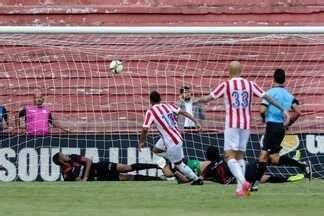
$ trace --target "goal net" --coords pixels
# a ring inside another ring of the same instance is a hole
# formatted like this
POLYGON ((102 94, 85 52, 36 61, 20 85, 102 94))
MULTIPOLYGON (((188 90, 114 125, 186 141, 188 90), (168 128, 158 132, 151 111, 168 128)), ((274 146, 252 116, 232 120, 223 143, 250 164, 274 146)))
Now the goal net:
MULTIPOLYGON (((289 130, 285 145, 293 148, 289 155, 293 157, 300 153, 300 160, 309 159, 313 165, 315 178, 323 178, 324 148, 324 51, 324 36, 319 34, 153 34, 0 34, 0 104, 7 109, 9 126, 15 128, 9 133, 3 119, 0 149, 0 180, 5 181, 21 180, 26 181, 40 180, 54 181, 59 179, 59 168, 51 162, 52 155, 59 151, 82 154, 96 161, 103 160, 126 163, 143 162, 155 162, 158 158, 151 154, 149 149, 159 138, 157 131, 152 127, 144 152, 137 152, 138 136, 143 123, 144 114, 149 105, 149 91, 158 89, 164 102, 175 104, 180 102, 180 88, 187 86, 191 89, 192 98, 207 95, 221 82, 228 79, 228 66, 230 61, 235 60, 240 61, 243 66, 243 76, 248 79, 254 81, 265 90, 271 88, 273 72, 277 68, 283 68, 287 73, 287 87, 301 103, 303 115, 289 130), (34 93, 39 90, 44 94, 44 104, 51 112, 55 122, 70 131, 66 132, 58 128, 52 128, 48 136, 25 136, 24 119, 21 117, 21 128, 17 130, 16 123, 19 109, 34 103, 34 93), (122 61, 124 70, 119 74, 113 74, 108 67, 113 59, 122 61)), ((183 129, 185 158, 205 160, 204 152, 209 145, 216 146, 222 156, 223 149, 224 107, 222 98, 202 107, 202 131, 183 129)), ((260 99, 254 97, 252 128, 247 151, 247 159, 252 162, 257 158, 260 148, 260 140, 265 128, 258 114, 260 99)), ((300 171, 296 168, 283 167, 279 168, 271 167, 268 171, 281 175, 295 174, 300 171)), ((153 175, 158 174, 157 170, 150 170, 148 174, 153 175)))

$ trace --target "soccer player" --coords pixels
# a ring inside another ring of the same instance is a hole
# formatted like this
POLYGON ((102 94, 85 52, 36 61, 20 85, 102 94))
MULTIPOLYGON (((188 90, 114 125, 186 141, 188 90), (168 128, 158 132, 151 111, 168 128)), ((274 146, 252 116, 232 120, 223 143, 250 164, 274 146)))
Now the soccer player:
MULTIPOLYGON (((222 184, 231 184, 236 182, 234 177, 229 169, 227 165, 224 161, 220 159, 217 148, 213 146, 209 146, 206 151, 206 159, 208 159, 204 161, 196 160, 187 160, 186 163, 197 175, 201 175, 205 181, 207 180, 222 184)), ((274 183, 293 182, 298 181, 304 179, 304 175, 300 173, 299 174, 287 176, 274 175, 270 174, 264 174, 261 179, 260 183, 274 183)), ((246 168, 245 176, 246 180, 252 182, 256 180, 257 166, 255 162, 251 163, 247 163, 246 168)), ((189 179, 187 179, 178 173, 175 173, 179 171, 177 171, 173 174, 169 164, 167 164, 162 170, 164 174, 168 177, 175 176, 179 183, 187 183, 189 179)))
POLYGON ((161 99, 160 94, 156 91, 152 91, 150 94, 150 99, 151 107, 147 111, 145 115, 144 122, 140 138, 139 145, 139 151, 143 147, 148 133, 148 130, 154 122, 161 136, 160 140, 157 142, 152 151, 156 154, 167 158, 171 163, 175 165, 175 168, 185 175, 188 179, 192 180, 192 185, 202 185, 203 183, 201 179, 183 162, 184 155, 182 146, 183 142, 183 139, 177 125, 177 115, 182 115, 188 118, 193 121, 198 128, 200 128, 199 122, 188 113, 173 105, 161 103, 161 99))
POLYGON ((26 127, 26 132, 28 136, 44 136, 48 135, 49 131, 49 125, 59 128, 65 131, 69 131, 66 129, 62 128, 59 124, 55 123, 55 122, 50 111, 43 105, 44 101, 44 98, 41 92, 39 90, 35 92, 34 97, 34 104, 25 106, 24 108, 19 111, 18 116, 16 123, 16 124, 19 130, 20 126, 20 118, 24 118, 26 127))
MULTIPOLYGON (((284 117, 281 111, 266 101, 263 101, 261 106, 260 111, 262 117, 266 123, 266 129, 263 141, 263 146, 258 159, 258 165, 257 180, 253 186, 251 190, 257 190, 257 185, 265 171, 267 166, 268 161, 270 160, 271 164, 278 165, 296 166, 302 170, 310 180, 312 177, 311 165, 308 160, 308 163, 302 163, 291 158, 286 155, 279 156, 279 153, 281 149, 280 145, 285 135, 285 130, 284 117)), ((290 120, 288 126, 292 124, 297 120, 301 113, 298 100, 284 87, 285 79, 285 71, 282 69, 276 69, 273 76, 273 80, 274 84, 272 88, 268 90, 266 94, 272 97, 277 101, 287 110, 291 110, 296 113, 295 118, 290 120)))
POLYGON ((266 95, 262 89, 255 83, 247 80, 241 77, 241 72, 242 68, 240 63, 237 61, 232 61, 229 66, 229 72, 230 80, 222 82, 218 87, 207 96, 205 96, 194 102, 199 103, 208 103, 208 102, 223 96, 226 110, 226 116, 224 136, 224 158, 230 170, 237 180, 236 197, 244 197, 248 194, 251 183, 244 178, 245 166, 244 154, 246 150, 246 146, 249 138, 250 132, 252 98, 253 94, 257 96, 265 99, 277 107, 289 117, 288 113, 277 103, 270 97, 266 95))
MULTIPOLYGON (((198 120, 204 120, 205 118, 204 112, 202 107, 201 104, 193 104, 194 97, 193 99, 192 94, 192 92, 190 88, 191 87, 185 86, 180 89, 180 99, 177 103, 177 106, 181 108, 183 110, 189 113, 193 116, 198 120)), ((188 118, 184 118, 179 116, 178 123, 179 127, 185 129, 196 129, 196 125, 189 119, 188 118)))
POLYGON ((53 157, 53 162, 60 167, 65 181, 114 181, 125 180, 142 181, 159 180, 163 180, 158 177, 145 176, 141 175, 133 175, 121 174, 125 173, 138 170, 150 169, 159 167, 155 164, 136 163, 129 165, 116 163, 112 163, 108 161, 104 161, 96 163, 94 163, 88 158, 78 155, 74 154, 70 155, 66 155, 61 152, 57 152, 53 157))

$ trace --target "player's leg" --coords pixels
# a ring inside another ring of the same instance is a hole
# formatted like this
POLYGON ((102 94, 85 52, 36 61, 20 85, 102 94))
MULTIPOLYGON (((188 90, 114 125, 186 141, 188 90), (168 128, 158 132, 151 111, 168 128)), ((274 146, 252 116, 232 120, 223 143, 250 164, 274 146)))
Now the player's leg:
POLYGON ((250 130, 245 130, 241 129, 240 132, 239 150, 239 152, 237 156, 237 159, 242 169, 243 174, 244 176, 246 171, 246 167, 245 154, 247 145, 250 135, 250 130))
POLYGON ((236 179, 238 183, 238 185, 236 191, 238 194, 240 191, 240 185, 244 185, 246 181, 240 165, 237 159, 237 158, 239 154, 239 137, 240 137, 238 129, 231 128, 227 128, 224 132, 224 159, 228 166, 231 172, 236 179))
POLYGON ((247 163, 246 168, 245 177, 247 181, 252 183, 256 181, 257 164, 256 162, 251 162, 253 163, 247 163))
POLYGON ((122 181, 161 181, 165 180, 161 178, 156 176, 152 176, 138 175, 132 175, 124 174, 120 174, 119 176, 119 180, 122 181))
POLYGON ((202 184, 202 182, 199 178, 183 161, 184 155, 183 153, 182 144, 180 144, 174 145, 176 144, 172 144, 167 146, 167 157, 170 161, 170 162, 174 164, 176 169, 177 169, 184 175, 188 178, 188 179, 193 180, 193 184, 202 184))
POLYGON ((293 166, 298 167, 301 171, 305 173, 305 175, 310 181, 312 177, 311 174, 311 169, 310 165, 306 163, 300 162, 289 157, 290 156, 284 155, 280 156, 279 153, 274 154, 270 155, 271 163, 276 165, 280 165, 293 166))
POLYGON ((158 162, 158 163, 160 167, 162 170, 164 176, 168 178, 171 177, 175 177, 177 181, 180 185, 182 183, 186 183, 190 182, 189 179, 172 166, 170 162, 161 157, 158 162), (160 161, 162 160, 164 160, 164 162, 160 161), (161 164, 164 166, 160 166, 161 164), (160 162, 160 165, 159 163, 160 162))
POLYGON ((122 164, 117 164, 117 168, 116 166, 117 172, 121 173, 125 173, 133 171, 149 169, 159 169, 159 168, 157 164, 141 163, 135 163, 130 165, 122 164))
POLYGON ((166 146, 163 139, 161 137, 156 143, 153 148, 152 151, 155 154, 161 157, 165 158, 167 153, 166 152, 166 146))
POLYGON ((269 155, 267 151, 263 150, 261 150, 259 156, 257 164, 256 177, 256 181, 252 184, 256 186, 260 182, 261 178, 264 174, 267 168, 267 164, 269 159, 269 155))
POLYGON ((267 168, 267 165, 269 160, 269 156, 274 153, 278 153, 281 149, 280 145, 284 137, 285 133, 285 131, 282 125, 283 124, 273 123, 267 123, 266 128, 266 129, 263 141, 263 146, 260 152, 259 159, 258 157, 257 174, 257 180, 253 184, 251 191, 257 191, 258 189, 258 185, 267 168))

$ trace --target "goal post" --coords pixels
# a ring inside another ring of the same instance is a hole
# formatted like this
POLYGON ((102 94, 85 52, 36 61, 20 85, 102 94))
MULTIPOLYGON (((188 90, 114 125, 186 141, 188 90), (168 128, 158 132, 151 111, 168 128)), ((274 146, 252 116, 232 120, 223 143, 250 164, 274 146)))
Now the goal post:
MULTIPOLYGON (((150 130, 150 135, 143 152, 137 152, 138 134, 142 127, 145 110, 149 107, 148 93, 152 90, 159 90, 164 102, 181 104, 180 89, 187 85, 191 90, 193 98, 209 94, 217 85, 228 78, 227 68, 230 61, 239 60, 243 67, 242 76, 254 81, 265 90, 271 88, 273 71, 277 68, 283 68, 287 73, 287 87, 301 103, 303 115, 288 131, 290 135, 283 144, 287 153, 292 157, 299 153, 302 161, 308 159, 312 161, 316 178, 323 178, 324 152, 324 58, 324 26, 316 26, 214 27, 191 26, 187 27, 166 27, 159 26, 145 27, 123 26, 100 27, 78 26, 73 27, 49 26, 0 26, 0 105, 6 108, 9 118, 9 126, 15 128, 9 133, 4 122, 1 124, 0 163, 0 181, 11 181, 15 180, 30 181, 37 180, 54 181, 60 179, 58 167, 52 163, 51 156, 60 150, 69 153, 83 154, 95 161, 106 160, 125 163, 144 162, 155 162, 159 159, 150 153, 150 149, 160 136, 155 129, 150 130), (15 125, 20 109, 33 103, 34 93, 39 90, 43 93, 45 101, 44 105, 52 112, 54 121, 71 131, 67 132, 53 127, 48 136, 26 137, 22 118, 22 128, 18 130, 15 125), (123 65, 123 72, 116 74, 111 72, 109 66, 112 60, 120 60, 123 65)), ((201 107, 203 131, 181 129, 185 138, 184 146, 186 158, 204 160, 205 156, 204 152, 209 145, 215 145, 222 156, 223 148, 224 108, 222 98, 201 107)), ((253 99, 251 136, 247 148, 247 159, 251 161, 255 160, 260 149, 260 140, 264 132, 264 126, 258 114, 260 99, 253 99)), ((291 175, 300 172, 297 168, 271 167, 270 172, 280 175, 291 175)), ((154 169, 145 174, 153 175, 161 174, 154 169)))
POLYGON ((0 26, 0 33, 3 34, 324 34, 324 26, 224 26, 220 27, 208 26, 0 26))

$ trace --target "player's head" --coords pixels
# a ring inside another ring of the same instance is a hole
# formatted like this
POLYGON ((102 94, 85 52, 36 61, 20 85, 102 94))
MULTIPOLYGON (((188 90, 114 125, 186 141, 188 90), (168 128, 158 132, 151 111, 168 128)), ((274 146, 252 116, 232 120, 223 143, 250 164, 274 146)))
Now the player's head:
POLYGON ((219 155, 218 150, 216 147, 212 146, 208 146, 207 150, 206 151, 206 159, 210 161, 219 161, 220 159, 219 155))
POLYGON ((61 152, 56 153, 53 157, 52 156, 53 161, 55 164, 60 166, 69 161, 69 157, 61 152))
POLYGON ((44 102, 44 97, 41 91, 41 89, 40 91, 39 89, 35 91, 34 96, 34 104, 38 106, 42 106, 42 105, 44 102))
POLYGON ((155 104, 159 104, 161 102, 161 98, 159 93, 158 92, 154 90, 154 92, 153 90, 150 94, 150 103, 154 105, 155 104))
POLYGON ((233 77, 237 77, 241 75, 241 71, 242 69, 241 65, 239 61, 232 61, 229 65, 229 71, 231 79, 233 77))
POLYGON ((180 90, 180 95, 182 99, 186 101, 190 101, 191 97, 191 91, 190 87, 186 86, 183 86, 180 90))
POLYGON ((283 84, 285 81, 285 71, 283 69, 279 68, 275 70, 274 75, 274 82, 279 84, 283 84))

